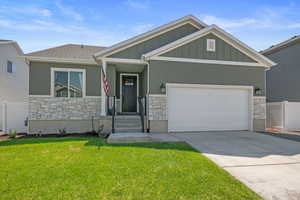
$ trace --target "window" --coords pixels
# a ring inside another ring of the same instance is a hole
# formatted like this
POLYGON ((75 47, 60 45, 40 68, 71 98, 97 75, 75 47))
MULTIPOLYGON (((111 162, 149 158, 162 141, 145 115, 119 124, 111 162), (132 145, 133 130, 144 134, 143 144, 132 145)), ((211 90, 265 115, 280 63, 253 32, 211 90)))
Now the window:
POLYGON ((7 72, 9 73, 13 73, 13 63, 12 62, 8 60, 7 63, 7 72))
POLYGON ((215 39, 207 39, 207 51, 215 52, 215 39))
POLYGON ((54 97, 66 97, 70 98, 75 97, 84 97, 85 93, 85 70, 77 69, 64 69, 54 68, 56 69, 52 69, 52 92, 54 97))

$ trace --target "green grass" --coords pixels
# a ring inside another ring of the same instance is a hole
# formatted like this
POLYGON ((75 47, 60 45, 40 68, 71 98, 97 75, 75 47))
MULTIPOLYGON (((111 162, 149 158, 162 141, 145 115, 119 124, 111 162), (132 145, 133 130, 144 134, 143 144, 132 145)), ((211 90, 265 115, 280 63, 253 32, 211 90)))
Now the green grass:
POLYGON ((182 143, 153 143, 114 145, 107 144, 102 140, 95 138, 63 137, 65 138, 38 138, 18 139, 0 142, 0 199, 44 200, 51 199, 123 199, 156 199, 172 200, 179 199, 260 199, 260 197, 205 157, 186 144, 182 143))

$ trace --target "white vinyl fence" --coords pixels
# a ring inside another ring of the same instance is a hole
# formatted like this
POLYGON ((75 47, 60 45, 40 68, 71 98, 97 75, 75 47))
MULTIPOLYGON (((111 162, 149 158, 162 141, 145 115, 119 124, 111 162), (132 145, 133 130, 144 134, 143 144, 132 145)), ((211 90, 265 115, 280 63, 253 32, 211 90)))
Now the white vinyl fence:
POLYGON ((281 102, 267 103, 267 128, 271 128, 282 129, 288 131, 296 131, 300 130, 300 102, 293 102, 283 101, 285 102, 281 102))
POLYGON ((1 109, 0 108, 1 116, 1 121, 0 125, 1 125, 0 129, 2 130, 2 134, 6 134, 11 130, 15 130, 19 133, 25 133, 27 132, 27 128, 25 125, 25 120, 27 119, 28 115, 28 104, 26 103, 20 103, 2 102, 1 109))

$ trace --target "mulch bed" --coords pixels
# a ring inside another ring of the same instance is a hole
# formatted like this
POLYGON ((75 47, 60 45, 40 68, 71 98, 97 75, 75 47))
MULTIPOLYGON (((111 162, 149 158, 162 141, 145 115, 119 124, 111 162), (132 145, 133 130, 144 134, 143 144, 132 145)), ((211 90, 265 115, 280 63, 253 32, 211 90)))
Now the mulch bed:
MULTIPOLYGON (((13 139, 11 138, 7 135, 2 135, 4 136, 0 136, 0 141, 9 140, 13 139)), ((26 134, 18 134, 15 139, 18 139, 23 138, 27 136, 26 134)))
MULTIPOLYGON (((96 135, 95 133, 90 132, 88 133, 80 133, 64 134, 47 134, 35 135, 19 134, 15 137, 17 138, 10 138, 8 135, 0 136, 0 141, 10 140, 15 139, 34 138, 41 137, 99 137, 97 133, 96 135)), ((106 136, 103 137, 106 138, 106 136)))

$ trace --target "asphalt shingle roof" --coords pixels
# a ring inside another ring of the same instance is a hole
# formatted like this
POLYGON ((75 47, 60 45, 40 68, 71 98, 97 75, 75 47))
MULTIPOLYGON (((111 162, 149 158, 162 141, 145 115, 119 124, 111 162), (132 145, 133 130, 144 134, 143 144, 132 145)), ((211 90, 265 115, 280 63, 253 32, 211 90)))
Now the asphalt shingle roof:
POLYGON ((74 59, 72 58, 79 59, 93 59, 92 55, 99 51, 107 47, 96 46, 86 45, 71 44, 67 44, 65 45, 64 45, 47 49, 33 52, 26 54, 26 56, 42 57, 53 58, 61 58, 74 59))

